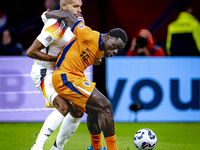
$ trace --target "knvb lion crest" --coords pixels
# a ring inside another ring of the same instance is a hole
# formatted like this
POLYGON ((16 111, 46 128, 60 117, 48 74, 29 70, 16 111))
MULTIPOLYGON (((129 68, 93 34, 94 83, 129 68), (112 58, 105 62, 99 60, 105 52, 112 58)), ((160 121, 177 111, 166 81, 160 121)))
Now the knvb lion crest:
POLYGON ((83 29, 85 28, 85 26, 82 22, 78 27, 78 28, 83 29))

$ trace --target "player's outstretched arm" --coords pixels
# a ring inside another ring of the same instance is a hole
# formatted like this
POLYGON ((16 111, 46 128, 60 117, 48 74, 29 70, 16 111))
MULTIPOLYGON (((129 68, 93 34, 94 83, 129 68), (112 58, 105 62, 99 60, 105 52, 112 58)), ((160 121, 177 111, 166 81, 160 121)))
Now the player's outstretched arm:
POLYGON ((41 53, 41 49, 45 48, 42 43, 38 40, 36 39, 32 44, 27 51, 27 56, 31 58, 45 61, 49 61, 56 62, 57 58, 57 56, 51 56, 42 52, 41 53))
POLYGON ((72 28, 74 25, 78 20, 77 18, 71 11, 67 10, 56 10, 54 11, 50 11, 45 14, 47 18, 48 19, 52 18, 60 20, 64 20, 69 27, 72 28))

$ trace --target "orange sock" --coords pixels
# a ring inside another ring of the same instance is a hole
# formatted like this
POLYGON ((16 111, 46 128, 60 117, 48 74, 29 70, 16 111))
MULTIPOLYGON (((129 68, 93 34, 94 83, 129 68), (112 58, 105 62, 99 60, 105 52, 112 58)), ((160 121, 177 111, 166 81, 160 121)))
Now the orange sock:
POLYGON ((91 144, 92 146, 95 150, 99 150, 102 146, 101 139, 101 133, 97 135, 93 135, 90 133, 91 140, 91 144))
POLYGON ((118 148, 116 144, 116 137, 114 134, 113 136, 107 137, 105 139, 107 147, 107 150, 118 150, 118 148))

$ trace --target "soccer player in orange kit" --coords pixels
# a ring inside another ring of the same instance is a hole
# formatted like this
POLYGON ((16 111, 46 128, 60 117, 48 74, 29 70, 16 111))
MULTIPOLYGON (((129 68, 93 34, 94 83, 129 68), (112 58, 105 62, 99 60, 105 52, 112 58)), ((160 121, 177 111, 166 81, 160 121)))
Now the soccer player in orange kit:
MULTIPOLYGON (((95 87, 95 83, 88 81, 84 75, 84 71, 86 68, 94 63, 95 59, 100 57, 103 55, 106 57, 111 57, 117 54, 119 50, 121 50, 124 48, 127 41, 127 35, 122 29, 118 28, 113 29, 106 34, 102 34, 96 31, 92 30, 83 23, 77 19, 73 13, 68 10, 60 11, 51 11, 45 14, 47 18, 53 18, 65 21, 72 31, 75 36, 70 42, 63 50, 60 54, 56 63, 58 70, 54 72, 52 80, 54 88, 59 95, 75 104, 81 108, 85 110, 88 115, 87 122, 88 129, 92 135, 98 136, 103 132, 107 147, 108 150, 118 150, 116 142, 115 129, 112 108, 110 101, 99 91, 95 87), (91 124, 93 128, 89 128, 91 124), (97 128, 94 131, 94 126, 97 128)), ((97 144, 96 147, 92 147, 96 150, 100 149, 97 144)))

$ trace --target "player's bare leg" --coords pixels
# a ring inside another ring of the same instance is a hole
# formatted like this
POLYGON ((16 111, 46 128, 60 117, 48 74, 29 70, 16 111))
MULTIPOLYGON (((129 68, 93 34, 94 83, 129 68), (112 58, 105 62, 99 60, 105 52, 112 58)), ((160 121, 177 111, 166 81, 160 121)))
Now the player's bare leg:
POLYGON ((58 95, 57 95, 54 100, 53 103, 54 107, 64 116, 66 116, 69 111, 71 108, 71 103, 70 105, 69 101, 65 100, 61 97, 58 95))
MULTIPOLYGON (((95 131, 90 127, 95 126, 98 130, 98 128, 103 132, 107 147, 108 150, 118 150, 116 143, 115 130, 114 122, 111 104, 109 100, 100 92, 95 88, 94 89, 90 97, 87 102, 86 106, 86 110, 88 114, 88 127, 89 131, 95 133, 95 131), (95 116, 96 114, 96 118, 95 116), (91 122, 90 124, 90 120, 91 122)), ((97 131, 96 133, 98 133, 97 131)))
POLYGON ((90 147, 89 145, 87 149, 88 150, 97 150, 95 149, 102 150, 106 150, 106 148, 104 147, 102 147, 101 138, 101 130, 98 125, 98 113, 93 113, 95 114, 89 114, 87 117, 87 126, 90 133, 91 143, 90 147))

